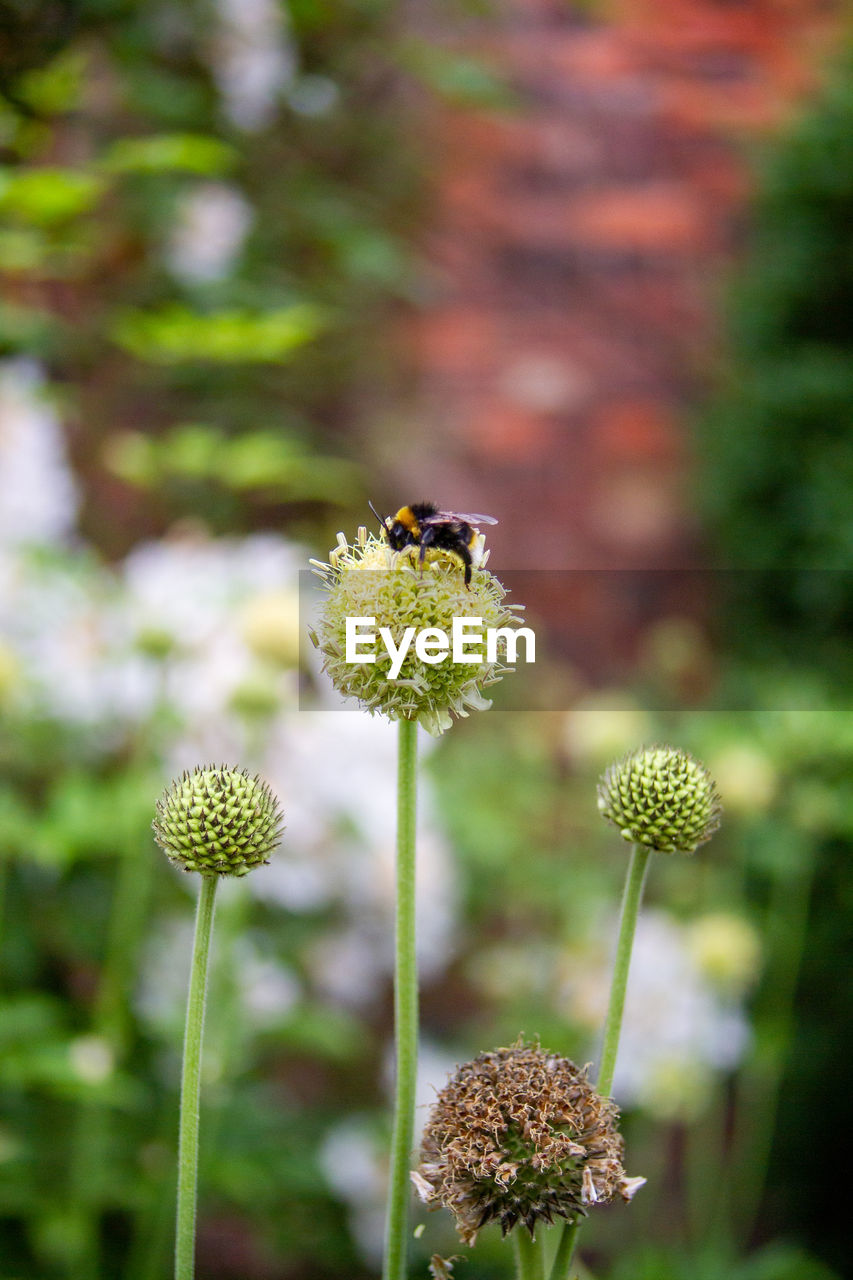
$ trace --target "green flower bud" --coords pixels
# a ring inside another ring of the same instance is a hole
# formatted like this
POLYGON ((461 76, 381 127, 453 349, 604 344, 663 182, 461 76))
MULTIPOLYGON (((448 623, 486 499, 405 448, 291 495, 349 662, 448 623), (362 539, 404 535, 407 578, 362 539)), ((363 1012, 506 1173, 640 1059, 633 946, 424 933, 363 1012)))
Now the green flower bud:
POLYGON ((243 770, 209 766, 185 773, 171 784, 157 803, 153 828, 157 842, 172 862, 189 871, 211 874, 240 876, 269 861, 269 855, 279 842, 283 828, 279 802, 267 785, 243 770))
POLYGON ((706 768, 686 752, 667 746, 658 745, 636 750, 608 768, 598 785, 598 808, 603 817, 617 827, 625 840, 665 853, 692 853, 710 838, 719 826, 721 807, 714 783, 706 768))
POLYGON ((465 583, 462 564, 452 552, 430 547, 421 568, 416 546, 393 552, 386 540, 359 529, 355 544, 351 548, 341 533, 327 563, 312 561, 328 591, 318 623, 310 638, 323 656, 323 667, 342 696, 356 698, 371 713, 380 712, 392 719, 412 719, 437 736, 451 725, 453 717, 466 717, 470 711, 487 709, 491 704, 483 695, 483 689, 499 681, 508 668, 502 660, 507 646, 501 640, 496 661, 454 662, 448 653, 441 661, 421 661, 411 643, 398 673, 391 679, 391 655, 379 644, 374 662, 346 662, 346 618, 374 618, 371 630, 378 636, 387 627, 398 650, 408 627, 416 634, 433 628, 450 637, 454 618, 478 618, 484 630, 518 627, 517 605, 505 605, 506 588, 485 568, 481 534, 474 549, 474 568, 469 588, 465 583))
POLYGON ((480 1229, 492 1220, 500 1223, 504 1235, 519 1222, 533 1235, 538 1223, 584 1216, 590 1206, 607 1202, 619 1195, 627 1202, 646 1179, 626 1177, 622 1166, 623 1142, 617 1128, 618 1110, 612 1100, 600 1096, 588 1081, 586 1072, 567 1059, 519 1041, 511 1047, 484 1053, 460 1068, 437 1097, 425 1128, 419 1168, 411 1177, 423 1201, 431 1207, 444 1206, 452 1211, 461 1240, 472 1245, 480 1229))

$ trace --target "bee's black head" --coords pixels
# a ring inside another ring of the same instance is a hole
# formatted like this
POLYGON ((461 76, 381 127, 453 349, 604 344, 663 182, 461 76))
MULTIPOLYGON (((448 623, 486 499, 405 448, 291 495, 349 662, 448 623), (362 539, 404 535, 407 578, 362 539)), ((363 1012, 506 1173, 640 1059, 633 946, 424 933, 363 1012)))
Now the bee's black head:
POLYGON ((413 535, 411 530, 399 520, 396 519, 388 525, 387 530, 388 543, 392 550, 401 551, 406 547, 412 545, 414 541, 413 535))

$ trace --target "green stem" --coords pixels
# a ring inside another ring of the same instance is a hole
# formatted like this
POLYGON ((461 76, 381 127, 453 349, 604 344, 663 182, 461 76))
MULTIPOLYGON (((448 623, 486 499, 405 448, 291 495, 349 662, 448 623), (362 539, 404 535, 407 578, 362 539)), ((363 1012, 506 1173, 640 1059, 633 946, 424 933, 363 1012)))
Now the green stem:
POLYGON ((396 1081, 395 1111, 392 1137, 383 1280, 406 1280, 407 1229, 410 1189, 409 1170, 413 1142, 418 1040, 418 992, 415 944, 415 867, 417 723, 409 720, 399 720, 395 1001, 396 1081))
POLYGON ((557 1251, 555 1255, 549 1280, 562 1280, 568 1276, 574 1252, 575 1243, 581 1220, 577 1218, 566 1224, 562 1232, 557 1251))
POLYGON ((538 1239, 533 1239, 526 1230, 520 1224, 513 1233, 517 1266, 517 1280, 544 1280, 545 1274, 544 1239, 544 1232, 540 1230, 538 1239))
POLYGON ((188 996, 181 1091, 178 1162, 178 1180, 175 1267, 175 1280, 194 1280, 195 1229, 197 1186, 200 1081, 203 1031, 209 953, 218 878, 214 875, 202 875, 198 902, 188 996))
MULTIPOLYGON (((622 902, 620 921, 607 1015, 604 1028, 602 1054, 596 1090, 603 1096, 611 1095, 623 1017, 629 970, 635 932, 651 850, 636 843, 632 849, 622 902)), ((551 1272, 550 1280, 567 1280, 580 1220, 565 1225, 551 1272)))
POLYGON ((599 1094, 607 1097, 611 1094, 619 1043, 633 942, 651 850, 643 845, 634 845, 625 884, 607 1017, 605 1023, 601 1061, 596 1088, 599 1094))

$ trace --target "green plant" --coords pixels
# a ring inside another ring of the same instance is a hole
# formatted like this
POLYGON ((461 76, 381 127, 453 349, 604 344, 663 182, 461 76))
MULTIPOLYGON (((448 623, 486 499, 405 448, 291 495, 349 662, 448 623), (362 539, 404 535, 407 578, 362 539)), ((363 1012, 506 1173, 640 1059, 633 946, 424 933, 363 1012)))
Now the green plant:
POLYGON ((727 352, 709 403, 699 419, 701 501, 722 566, 735 571, 722 579, 737 624, 729 629, 731 646, 759 665, 773 658, 787 665, 793 650, 813 653, 815 664, 842 680, 849 676, 849 648, 844 641, 853 613, 849 568, 853 546, 853 516, 847 499, 853 479, 848 424, 853 385, 853 321, 849 301, 853 285, 853 261, 849 252, 849 228, 853 212, 853 58, 847 48, 827 74, 821 92, 763 150, 758 166, 748 236, 725 307, 727 352))
POLYGON ((153 831, 162 849, 181 869, 201 874, 190 976, 182 1069, 175 1262, 175 1280, 193 1280, 194 1274, 202 1041, 206 1000, 208 967, 217 885, 221 876, 241 876, 266 862, 281 837, 281 814, 278 803, 267 786, 243 771, 209 766, 186 773, 165 792, 159 802, 153 831))
MULTIPOLYGON (((485 618, 493 626, 514 624, 514 615, 502 604, 506 591, 490 571, 478 567, 469 586, 455 554, 433 548, 423 568, 408 550, 393 552, 385 537, 374 537, 361 528, 352 548, 341 533, 327 563, 312 562, 326 590, 311 638, 323 658, 323 667, 341 696, 354 698, 372 714, 379 713, 399 723, 398 748, 395 997, 396 1086, 383 1275, 386 1280, 403 1280, 407 1272, 408 1213, 418 1051, 418 979, 415 940, 417 725, 439 736, 458 718, 491 706, 482 696, 481 687, 495 683, 506 669, 500 659, 454 661, 447 652, 443 661, 411 652, 396 673, 390 664, 390 641, 401 656, 404 634, 448 633, 454 616, 485 618), (387 631, 385 660, 351 657, 349 624, 353 617, 387 631)), ((483 539, 479 535, 478 556, 482 559, 483 539)))

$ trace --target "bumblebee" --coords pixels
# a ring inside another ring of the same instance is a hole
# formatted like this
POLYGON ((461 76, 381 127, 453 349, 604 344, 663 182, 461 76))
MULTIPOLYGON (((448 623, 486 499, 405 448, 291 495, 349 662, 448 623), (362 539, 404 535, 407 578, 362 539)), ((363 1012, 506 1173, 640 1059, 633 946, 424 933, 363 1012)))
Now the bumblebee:
POLYGON ((391 548, 397 552, 411 546, 418 546, 418 565, 422 568, 428 550, 435 549, 447 552, 461 560, 464 567, 464 578, 466 587, 470 585, 473 565, 472 549, 476 542, 479 524, 495 525, 499 522, 491 516, 479 514, 465 514, 442 511, 434 503, 422 502, 401 507, 394 516, 382 518, 370 502, 370 509, 377 518, 391 548))

